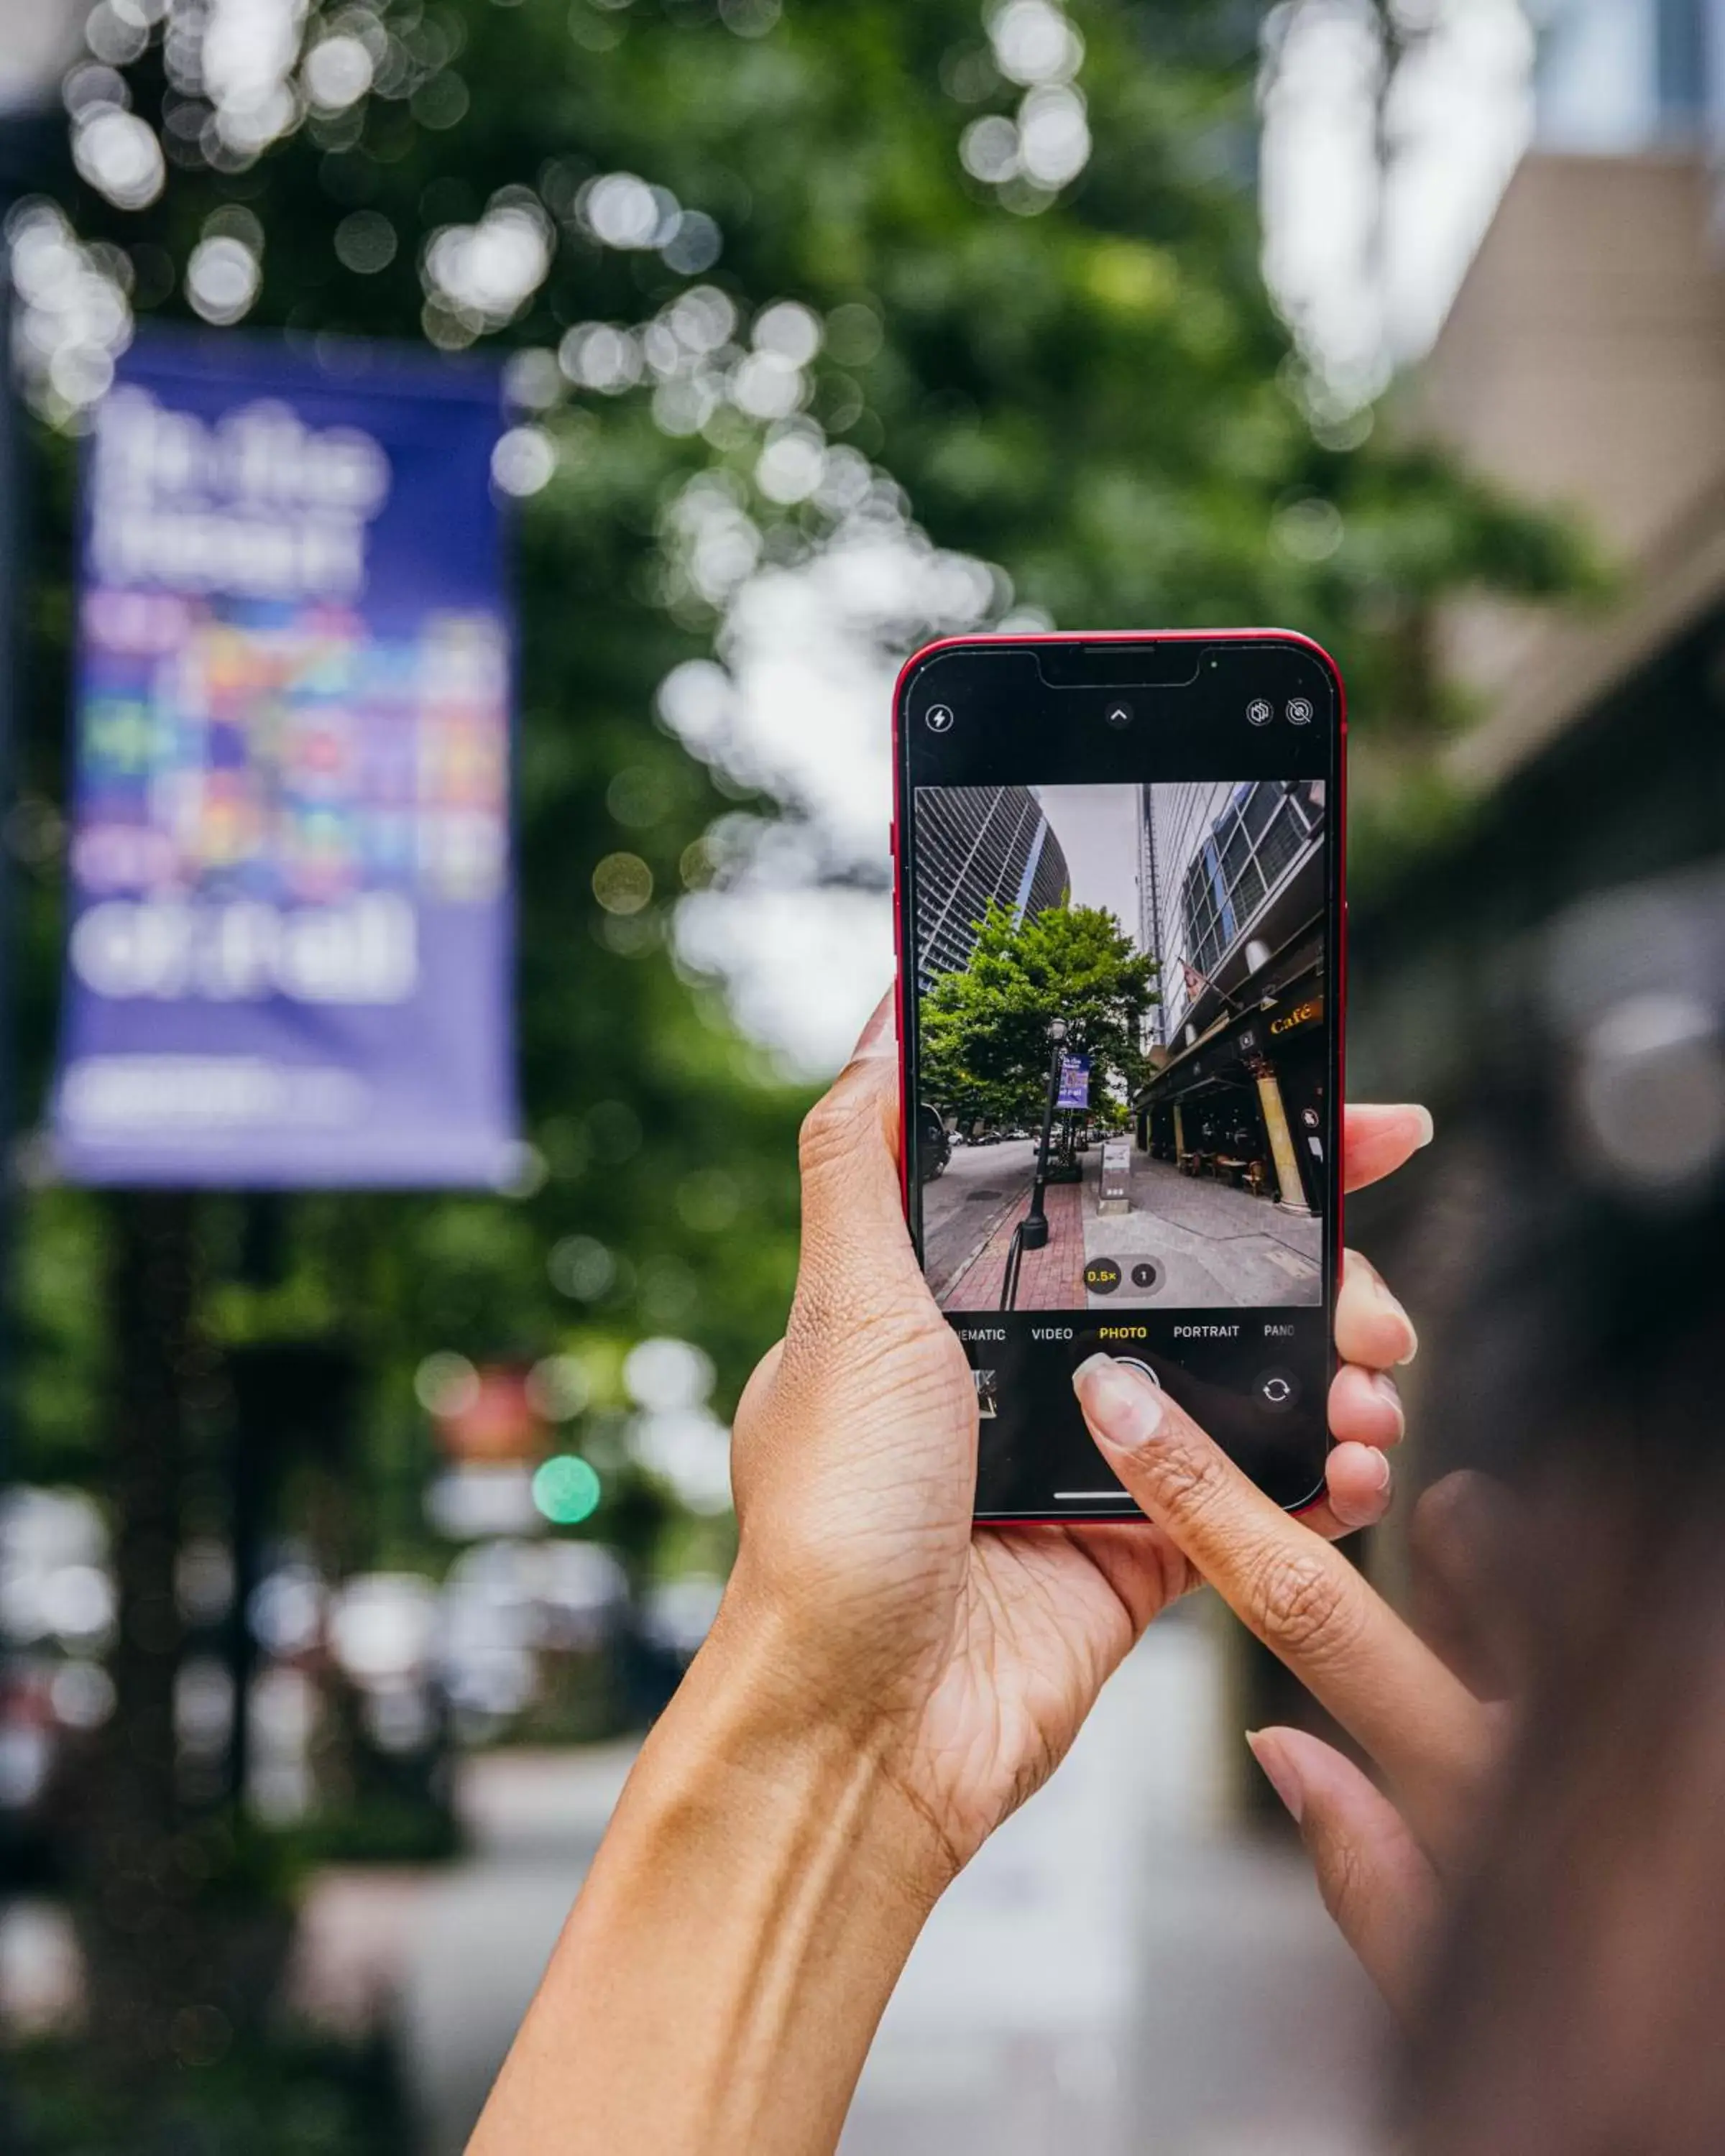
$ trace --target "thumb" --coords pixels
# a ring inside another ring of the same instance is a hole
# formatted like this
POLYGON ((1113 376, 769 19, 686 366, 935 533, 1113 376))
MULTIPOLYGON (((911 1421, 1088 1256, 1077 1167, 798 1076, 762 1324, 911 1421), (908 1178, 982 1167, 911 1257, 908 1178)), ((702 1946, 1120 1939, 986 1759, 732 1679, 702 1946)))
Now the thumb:
POLYGON ((1435 1873, 1397 1810, 1359 1768, 1334 1749, 1304 1732, 1280 1727, 1248 1733, 1247 1741, 1255 1758, 1294 1819, 1311 1860, 1324 1906, 1368 1974, 1394 2007, 1404 2013, 1412 2005, 1425 1952, 1437 1921, 1440 1897, 1435 1873))
POLYGON ((851 1060, 803 1122, 799 1144, 802 1195, 801 1259, 782 1366, 788 1375, 799 1372, 811 1348, 822 1359, 833 1360, 842 1340, 879 1323, 925 1320, 932 1308, 909 1237, 898 1171, 899 1111, 896 1064, 889 1003, 884 1000, 865 1029, 851 1060))

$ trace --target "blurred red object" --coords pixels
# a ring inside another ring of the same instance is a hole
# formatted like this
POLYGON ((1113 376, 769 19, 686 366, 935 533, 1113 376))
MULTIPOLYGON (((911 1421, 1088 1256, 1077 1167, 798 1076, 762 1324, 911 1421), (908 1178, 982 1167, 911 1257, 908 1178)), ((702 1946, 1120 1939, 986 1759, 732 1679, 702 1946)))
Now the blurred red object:
POLYGON ((488 1366, 479 1368, 459 1399, 432 1417, 444 1450, 451 1460, 462 1462, 510 1462, 536 1460, 545 1453, 549 1428, 530 1402, 526 1371, 511 1366, 488 1366))

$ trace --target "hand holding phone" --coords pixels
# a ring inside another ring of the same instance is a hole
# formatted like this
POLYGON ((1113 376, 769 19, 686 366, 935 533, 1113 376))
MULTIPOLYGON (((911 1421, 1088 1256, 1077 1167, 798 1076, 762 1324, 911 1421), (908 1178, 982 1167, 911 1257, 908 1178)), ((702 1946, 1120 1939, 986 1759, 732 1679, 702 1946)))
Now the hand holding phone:
MULTIPOLYGON (((1175 1543, 1144 1521, 978 1527, 973 1519, 978 1432, 970 1364, 927 1287, 904 1225, 899 1169, 897 1058, 889 1009, 883 1005, 850 1065, 804 1127, 803 1259, 785 1339, 762 1363, 738 1407, 732 1450, 740 1550, 714 1642, 740 1661, 744 1686, 773 1686, 787 1727, 843 1732, 847 1744, 891 1755, 893 1774, 959 1864, 1065 1754, 1101 1684, 1152 1619, 1197 1580, 1175 1543)), ((1315 1533, 1337 1537, 1382 1517, 1401 1414, 1378 1381, 1413 1345, 1409 1323, 1368 1267, 1350 1266, 1335 1312, 1344 1358, 1329 1404, 1337 1443, 1326 1465, 1326 1495, 1305 1517, 1315 1533)), ((1353 1109, 1344 1137, 1365 1182, 1389 1173, 1425 1141, 1430 1121, 1416 1108, 1353 1109)), ((1106 1471, 1080 1419, 1091 1476, 1106 1471)))
POLYGON ((971 1363, 982 1423, 977 1516, 1006 1520, 1135 1517, 1132 1496, 1097 1465, 1071 1397, 1071 1373, 1097 1350, 1127 1358, 1182 1402, 1281 1506, 1300 1508, 1322 1491, 1341 1229, 1337 1116, 1341 1073, 1343 717, 1340 680, 1327 655, 1303 638, 1268 632, 954 639, 918 654, 901 675, 896 704, 896 861, 906 1207, 927 1278, 971 1363))
MULTIPOLYGON (((1147 1523, 978 1527, 972 1521, 978 1420, 969 1365, 923 1281, 904 1227, 896 1159, 899 1104, 889 1012, 884 1005, 855 1060, 804 1127, 803 1262, 786 1338, 761 1363, 737 1411, 732 1453, 739 1552, 717 1622, 642 1753, 472 2144, 498 2152, 567 2139, 569 2028, 598 2029, 607 2056, 644 2057, 670 2013, 696 2070, 657 2079, 623 2070, 581 2082, 585 2147, 640 2139, 644 2101, 655 2145, 706 2146, 721 2117, 738 2146, 829 2146, 837 2138, 873 2029, 934 1899, 990 1833, 1060 1763, 1103 1682, 1148 1621, 1195 1577, 1176 1542, 1147 1523), (792 1974, 762 2002, 762 1970, 792 1974)), ((1331 1502, 1308 1516, 1328 1532, 1376 1518, 1388 1497, 1381 1451, 1400 1426, 1358 1369, 1332 1402, 1341 1443, 1327 1463, 1331 1502)), ((1407 1322, 1361 1300, 1363 1271, 1344 1281, 1338 1317, 1391 1360, 1407 1347, 1407 1322)), ((1385 1173, 1422 1138, 1418 1111, 1365 1111, 1363 1148, 1385 1173)))

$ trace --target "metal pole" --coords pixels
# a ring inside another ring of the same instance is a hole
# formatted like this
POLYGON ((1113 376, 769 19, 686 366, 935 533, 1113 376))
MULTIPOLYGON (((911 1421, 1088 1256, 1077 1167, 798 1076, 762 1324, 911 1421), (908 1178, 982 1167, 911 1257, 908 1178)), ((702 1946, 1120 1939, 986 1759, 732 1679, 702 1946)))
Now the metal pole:
POLYGON ((13 1044, 15 1019, 9 862, 3 828, 13 800, 14 748, 23 716, 28 534, 27 426, 13 358, 17 305, 6 226, 16 205, 35 189, 55 184, 69 164, 65 126, 52 109, 61 67, 74 57, 87 6, 60 7, 58 34, 44 44, 48 11, 33 7, 20 31, 17 10, 0 10, 0 38, 13 42, 0 50, 9 57, 20 48, 49 65, 38 91, 45 110, 25 105, 0 110, 0 1487, 5 1486, 13 1456, 17 1397, 13 1365, 13 1286, 16 1213, 13 1156, 16 1125, 13 1044))
POLYGON ((13 1172, 14 1112, 12 1029, 13 1014, 11 892, 3 822, 12 806, 14 744, 22 716, 24 626, 23 593, 27 546, 25 424, 13 369, 15 298, 6 221, 23 191, 21 182, 35 127, 16 121, 0 121, 0 1488, 8 1481, 12 1456, 16 1395, 12 1357, 14 1204, 13 1172))
POLYGON ((1035 1173, 1030 1205, 1024 1223, 1023 1246, 1029 1250, 1045 1247, 1049 1234, 1045 1203, 1053 1121, 1058 1096, 1064 1042, 1056 1040, 1052 1046, 1035 1173))
POLYGON ((1065 1039, 1065 1025, 1057 1022, 1058 1029, 1051 1042, 1049 1075, 1030 1204, 1024 1217, 1014 1229, 1004 1270, 999 1307, 1004 1311, 1015 1308, 1023 1251, 1045 1248, 1050 1236, 1045 1203, 1053 1118, 1055 1111, 1065 1039))

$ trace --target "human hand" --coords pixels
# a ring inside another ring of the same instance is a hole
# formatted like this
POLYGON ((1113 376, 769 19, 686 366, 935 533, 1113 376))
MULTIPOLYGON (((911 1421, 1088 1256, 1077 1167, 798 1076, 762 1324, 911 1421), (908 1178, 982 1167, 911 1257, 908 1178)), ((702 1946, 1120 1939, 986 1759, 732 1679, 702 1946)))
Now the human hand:
MULTIPOLYGON (((883 1003, 850 1065, 804 1125, 803 1261, 786 1337, 755 1373, 736 1416, 732 1471, 741 1542, 731 1584, 711 1646, 786 1726, 824 1728, 839 1720, 928 1829, 927 1861, 937 1886, 1063 1758, 1103 1681, 1153 1617, 1198 1578, 1177 1539, 1145 1522, 998 1527, 973 1522, 978 1424, 973 1379, 963 1351, 923 1281, 904 1222, 896 1164, 899 1111, 889 1005, 883 1003)), ((1337 1304, 1337 1341, 1344 1361, 1332 1389, 1327 1491, 1300 1532, 1315 1540, 1372 1523, 1388 1504, 1389 1449, 1401 1435, 1404 1419, 1388 1369, 1414 1353, 1413 1327, 1373 1270, 1351 1257, 1337 1304)), ((1430 1137, 1430 1118, 1418 1107, 1349 1109, 1344 1158, 1350 1188, 1386 1176, 1430 1137)))
MULTIPOLYGON (((978 1529, 972 1521, 978 1426, 966 1356, 923 1282, 903 1220, 896 1174, 896 1075, 884 1004, 849 1069, 804 1126, 803 1256, 787 1335, 752 1379, 737 1418, 732 1465, 741 1548, 718 1621, 671 1705, 648 1737, 470 2145, 474 2156, 651 2148, 670 2156, 802 2156, 835 2146, 871 2033, 935 1897, 992 1829, 1060 1760, 1105 1678, 1150 1618, 1196 1578, 1178 1542, 1147 1523, 978 1529), (676 2030, 676 2071, 664 2071, 665 2030, 676 2030)), ((1309 1516, 1324 1535, 1375 1518, 1387 1500, 1386 1448, 1401 1434, 1400 1407, 1375 1373, 1413 1351, 1412 1328, 1374 1276, 1354 1264, 1338 1297, 1337 1337, 1349 1363, 1335 1380, 1328 1494, 1309 1516)), ((1351 1182, 1387 1173, 1430 1135, 1423 1111, 1354 1110, 1346 1129, 1351 1182)))
MULTIPOLYGON (((1272 1727, 1248 1735, 1254 1754, 1297 1823, 1328 1912, 1388 1999, 1402 2010, 1410 2005, 1440 1902, 1442 1880, 1464 1851, 1500 1742, 1505 1710, 1475 1695, 1500 1689, 1466 1622, 1447 1628, 1443 1656, 1425 1643, 1322 1537, 1267 1501, 1178 1405, 1125 1365, 1096 1356, 1074 1378, 1086 1419, 1106 1460, 1161 1532, 1322 1702, 1384 1773, 1389 1794, 1335 1748, 1303 1731, 1272 1727)), ((1450 1581, 1452 1614, 1465 1609, 1466 1594, 1454 1591, 1501 1527, 1502 1505, 1481 1476, 1459 1473, 1433 1486, 1415 1510, 1415 1559, 1450 1581)))

